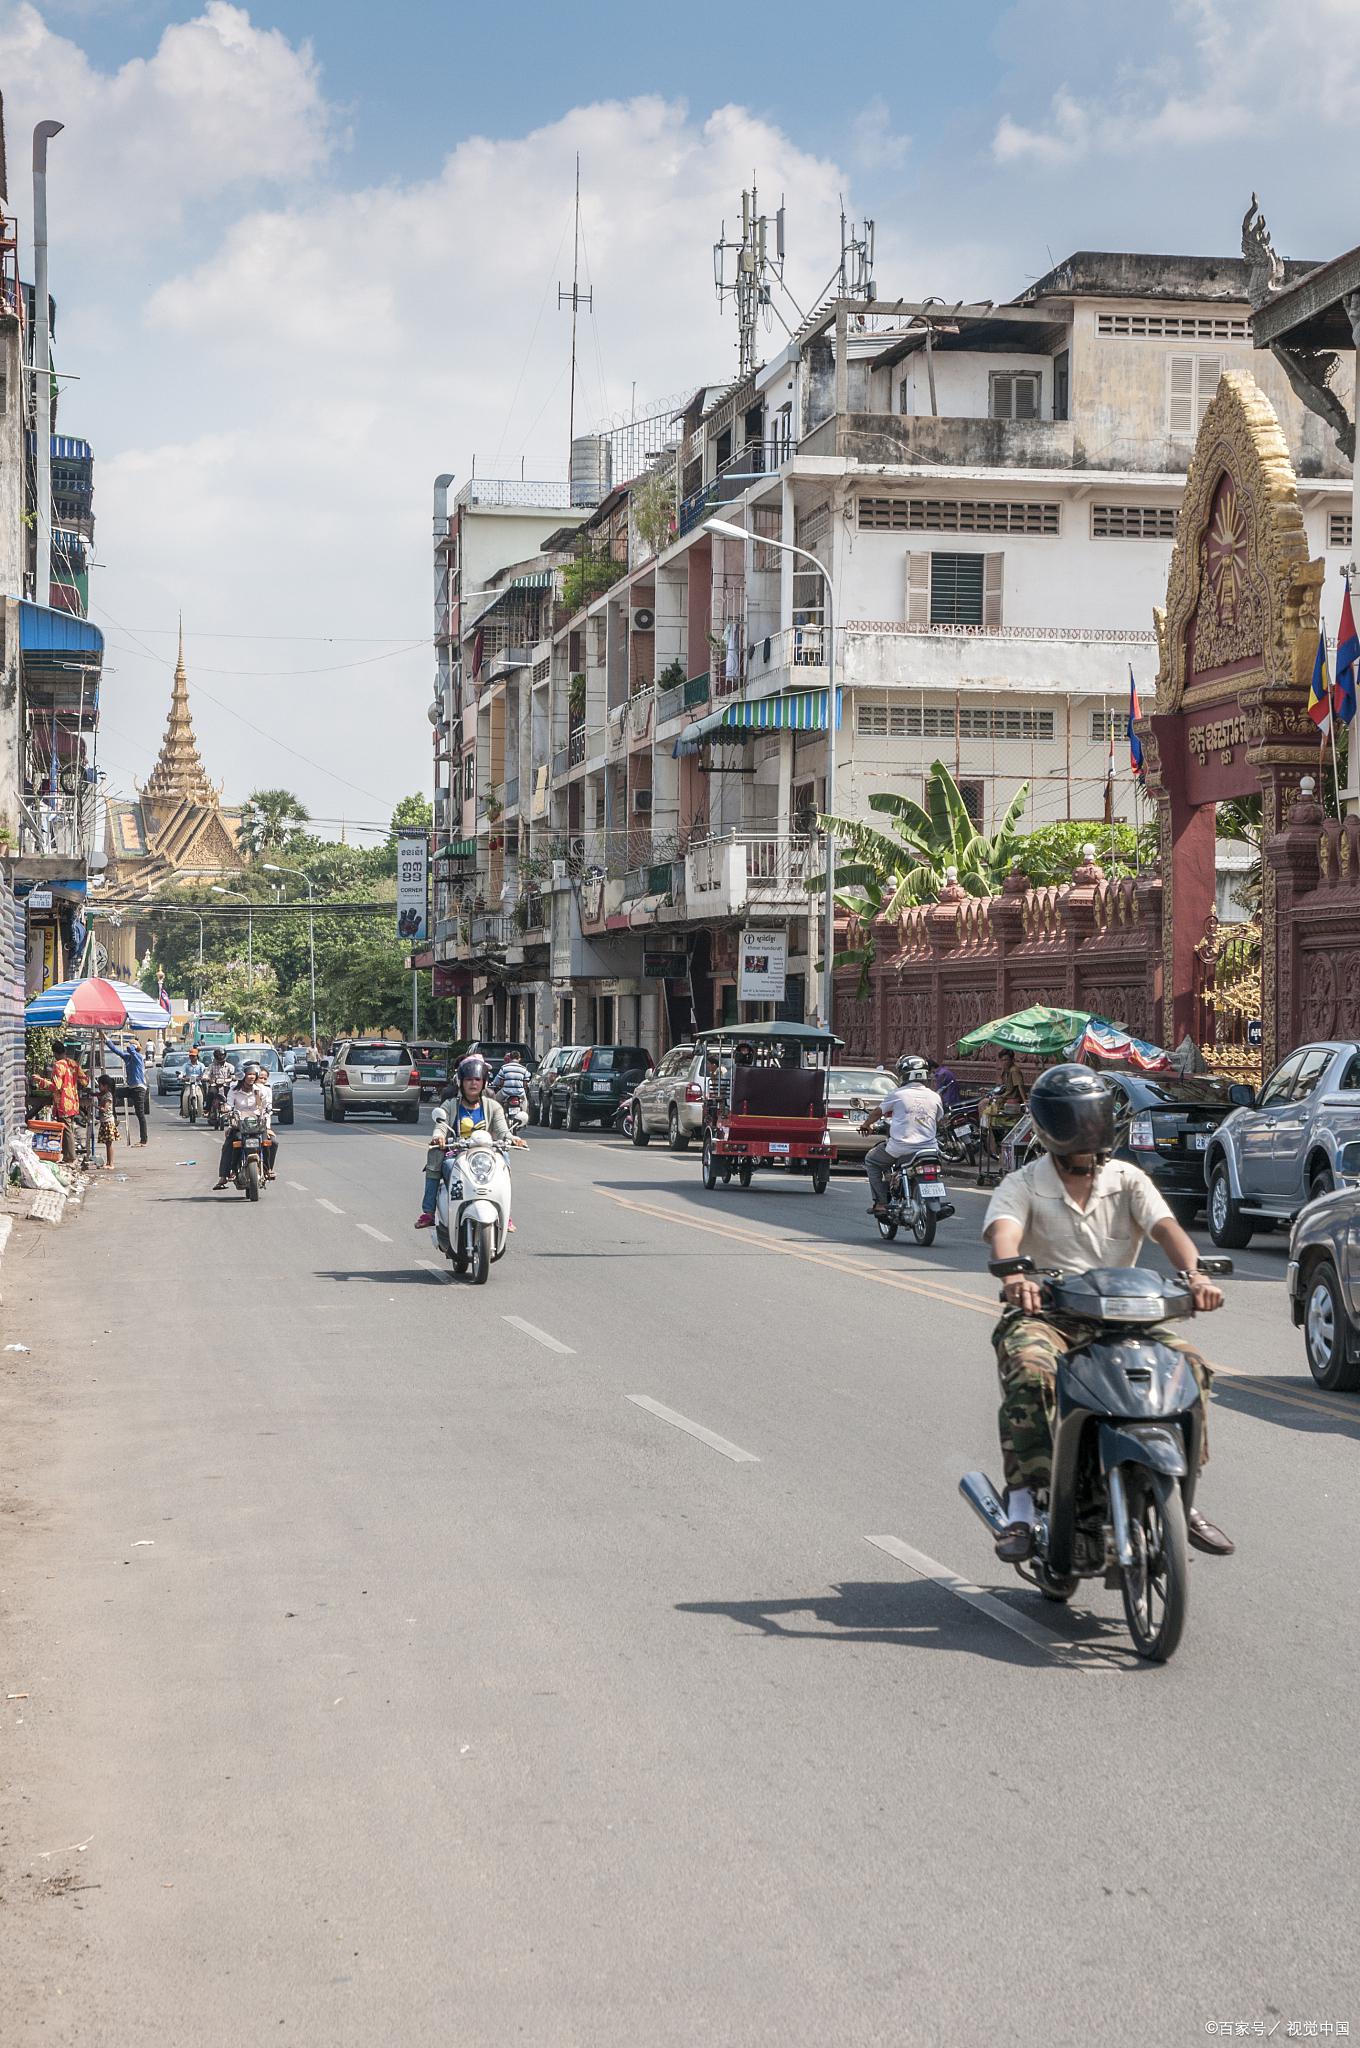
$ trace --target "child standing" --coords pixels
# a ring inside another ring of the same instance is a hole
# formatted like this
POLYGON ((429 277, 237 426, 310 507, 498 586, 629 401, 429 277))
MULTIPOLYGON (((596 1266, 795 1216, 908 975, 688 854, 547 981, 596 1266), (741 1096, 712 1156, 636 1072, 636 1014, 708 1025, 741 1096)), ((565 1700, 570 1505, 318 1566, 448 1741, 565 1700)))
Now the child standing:
POLYGON ((114 1148, 118 1136, 113 1079, 105 1074, 100 1078, 98 1105, 98 1139, 104 1148, 106 1169, 112 1169, 114 1162, 114 1148))

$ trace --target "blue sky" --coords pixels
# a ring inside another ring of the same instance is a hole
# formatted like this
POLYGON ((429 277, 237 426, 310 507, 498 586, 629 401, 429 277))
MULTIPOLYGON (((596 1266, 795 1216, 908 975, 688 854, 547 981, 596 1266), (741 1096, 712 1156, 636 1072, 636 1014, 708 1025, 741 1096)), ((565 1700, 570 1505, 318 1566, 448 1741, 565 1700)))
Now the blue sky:
POLYGON ((261 782, 292 784, 319 815, 377 816, 427 776, 430 478, 440 470, 561 475, 566 441, 565 332, 554 290, 568 270, 571 166, 581 151, 587 257, 597 305, 584 337, 583 422, 729 374, 735 334, 712 300, 710 243, 754 170, 767 201, 787 194, 792 280, 805 303, 834 268, 839 200, 876 217, 883 294, 1007 296, 1076 247, 1232 253, 1250 191, 1258 190, 1283 253, 1326 258, 1357 240, 1350 126, 1360 80, 1359 0, 1001 0, 838 10, 797 0, 767 10, 699 0, 681 13, 613 4, 503 8, 290 0, 0 0, 0 82, 5 92, 13 205, 27 234, 27 129, 43 115, 67 122, 52 151, 53 278, 66 387, 60 424, 96 444, 100 560, 93 587, 111 647, 105 758, 121 789, 147 770, 163 724, 177 610, 184 609, 198 725, 209 767, 235 797, 261 782))

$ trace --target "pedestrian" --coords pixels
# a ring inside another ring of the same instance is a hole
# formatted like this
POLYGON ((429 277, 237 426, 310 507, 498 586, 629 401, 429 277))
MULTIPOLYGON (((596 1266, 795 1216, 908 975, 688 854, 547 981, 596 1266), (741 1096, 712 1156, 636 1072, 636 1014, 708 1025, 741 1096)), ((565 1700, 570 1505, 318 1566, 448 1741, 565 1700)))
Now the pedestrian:
POLYGON ((123 1049, 123 1056, 127 1099, 138 1120, 140 1146, 145 1147, 148 1142, 148 1116, 149 1099, 146 1081, 146 1064, 142 1046, 134 1039, 129 1039, 123 1049))
POLYGON ((62 1155, 64 1164, 75 1164, 79 1155, 73 1127, 81 1112, 81 1098, 85 1075, 79 1063, 79 1046, 67 1043, 61 1046, 50 1070, 50 1075, 39 1076, 36 1083, 39 1093, 50 1096, 53 1118, 62 1124, 62 1155))
POLYGON ((105 1074, 100 1076, 98 1092, 98 1139, 104 1148, 104 1162, 106 1169, 112 1169, 114 1162, 114 1149, 118 1136, 114 1084, 111 1076, 105 1074))

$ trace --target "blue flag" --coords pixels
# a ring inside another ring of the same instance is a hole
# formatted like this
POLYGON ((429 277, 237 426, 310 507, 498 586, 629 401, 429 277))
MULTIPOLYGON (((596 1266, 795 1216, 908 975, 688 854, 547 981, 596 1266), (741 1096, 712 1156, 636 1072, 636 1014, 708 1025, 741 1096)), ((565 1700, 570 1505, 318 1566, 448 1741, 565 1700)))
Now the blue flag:
POLYGON ((1357 635, 1351 607, 1349 580, 1347 576, 1338 634, 1335 675, 1332 687, 1332 705, 1338 723, 1345 726, 1355 719, 1357 706, 1357 667, 1360 663, 1360 639, 1357 635))

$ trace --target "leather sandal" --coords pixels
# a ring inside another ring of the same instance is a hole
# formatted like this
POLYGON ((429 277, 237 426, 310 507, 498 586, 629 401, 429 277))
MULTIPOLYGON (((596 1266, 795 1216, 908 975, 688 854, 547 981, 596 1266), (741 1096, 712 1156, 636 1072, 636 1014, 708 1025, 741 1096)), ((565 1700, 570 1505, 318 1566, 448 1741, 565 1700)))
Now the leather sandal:
POLYGON ((1227 1556, 1235 1553, 1235 1544, 1223 1531, 1210 1521, 1197 1509, 1191 1508, 1187 1518, 1187 1533, 1190 1544, 1205 1554, 1227 1556))
POLYGON ((1010 1564, 1017 1564, 1026 1560, 1032 1555, 1034 1548, 1035 1532, 1032 1524, 1025 1522, 1012 1522, 995 1540, 995 1553, 999 1561, 1010 1564))

